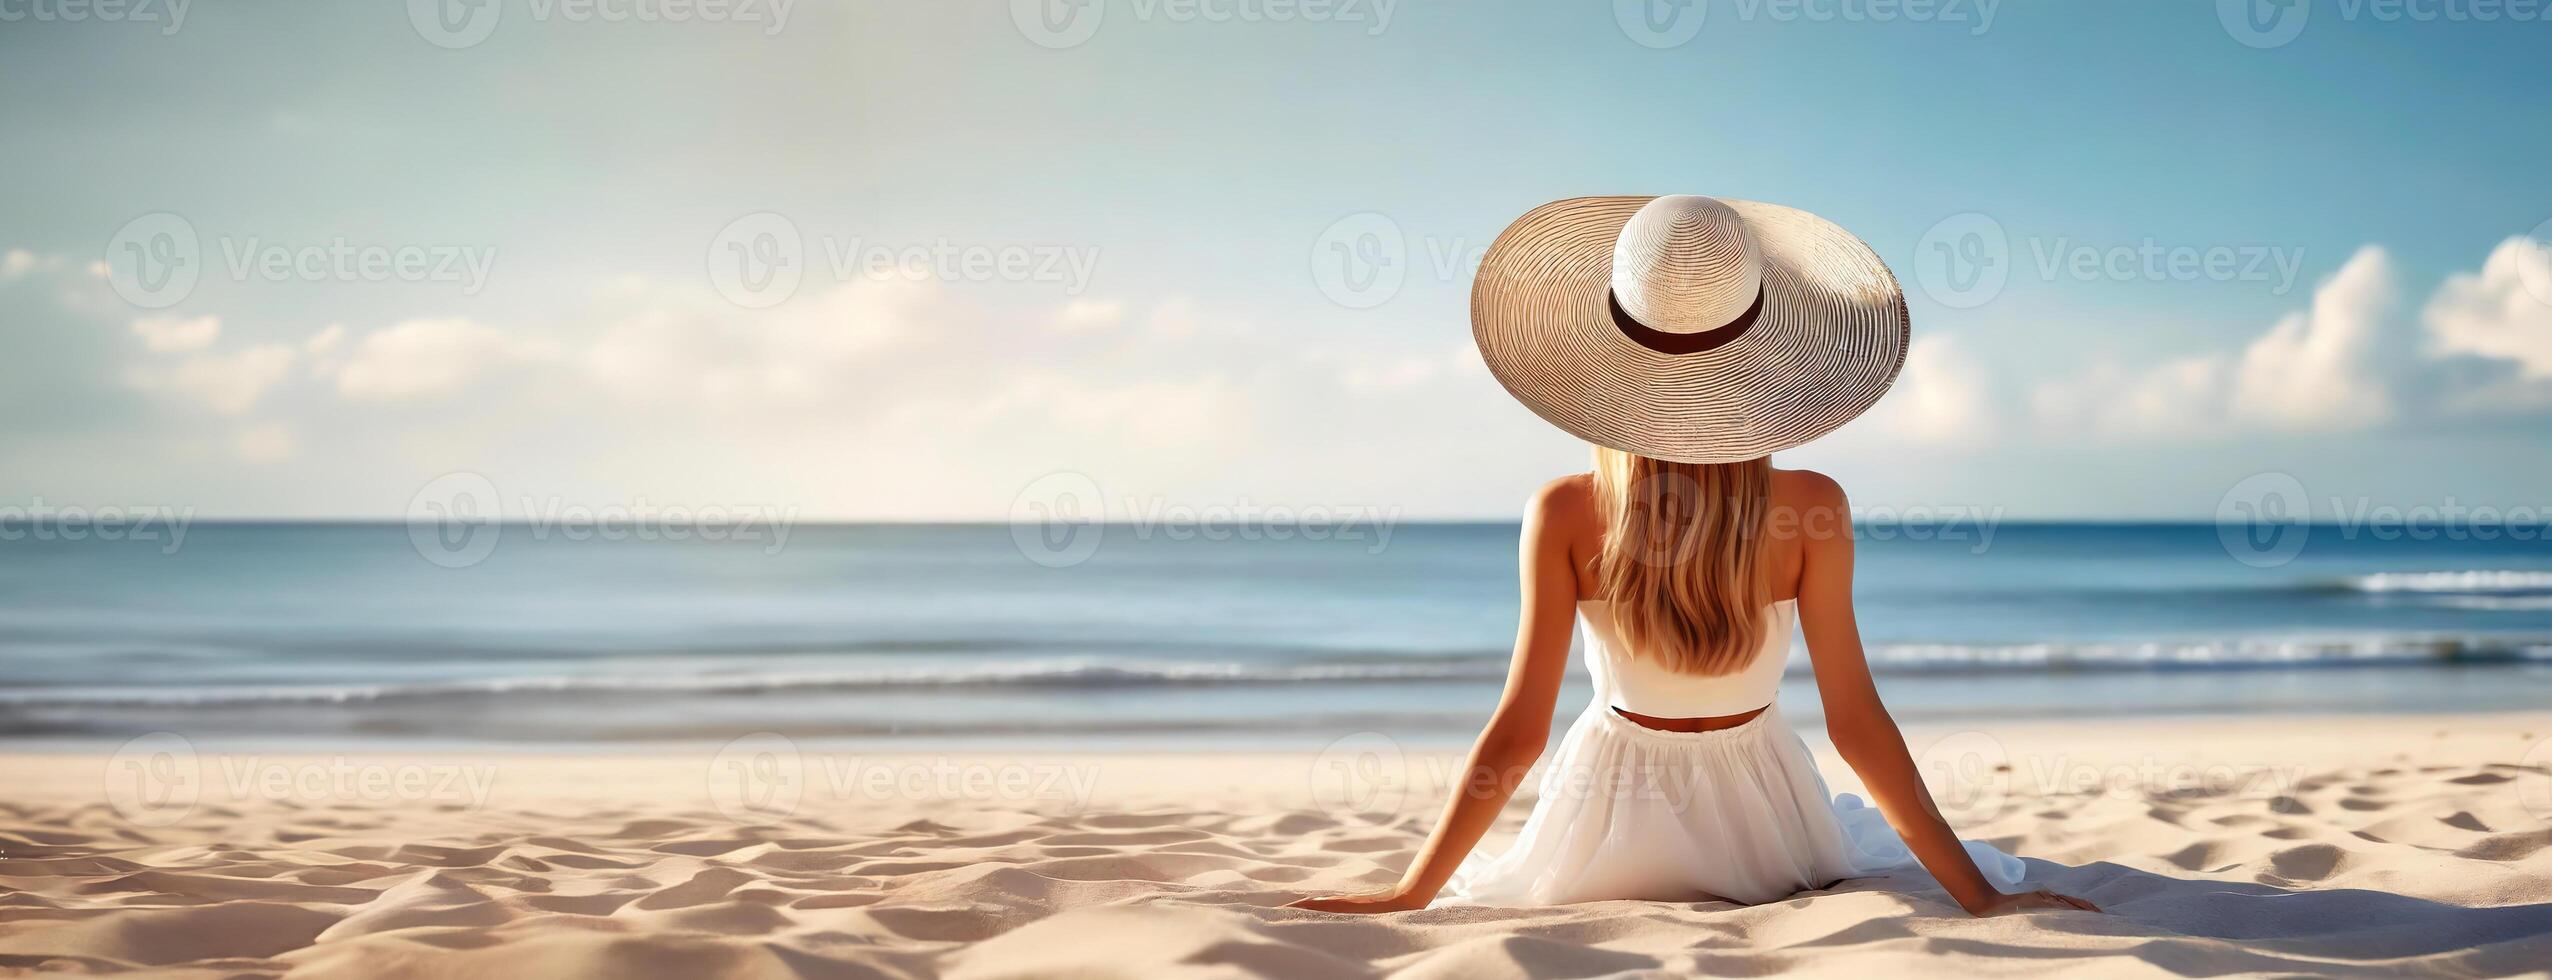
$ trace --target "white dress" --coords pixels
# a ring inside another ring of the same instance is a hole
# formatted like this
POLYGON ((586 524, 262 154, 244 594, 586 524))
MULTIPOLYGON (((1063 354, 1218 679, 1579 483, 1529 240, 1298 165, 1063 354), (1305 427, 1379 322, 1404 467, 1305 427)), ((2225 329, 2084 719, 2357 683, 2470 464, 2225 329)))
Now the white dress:
MULTIPOLYGON (((1476 851, 1464 861, 1435 905, 1546 905, 1620 899, 1764 903, 1850 878, 1879 875, 1916 865, 1912 855, 1878 811, 1852 796, 1832 797, 1802 740, 1786 723, 1775 700, 1796 613, 1795 600, 1774 604, 1763 650, 1746 670, 1717 678, 1676 674, 1623 650, 1605 602, 1580 603, 1586 661, 1594 682, 1593 701, 1566 734, 1542 778, 1536 807, 1510 849, 1495 856, 1476 851), (1654 717, 1716 717, 1769 708, 1743 724, 1716 732, 1682 733, 1647 729, 1615 713, 1615 707, 1654 717)), ((2007 889, 2026 873, 2021 860, 1979 841, 1964 846, 1988 879, 2007 889)))

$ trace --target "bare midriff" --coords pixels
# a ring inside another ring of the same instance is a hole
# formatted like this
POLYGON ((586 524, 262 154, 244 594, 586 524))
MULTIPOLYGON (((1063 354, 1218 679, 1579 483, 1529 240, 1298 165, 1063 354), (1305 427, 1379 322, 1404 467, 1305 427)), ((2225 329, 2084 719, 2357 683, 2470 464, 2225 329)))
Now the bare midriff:
POLYGON ((1743 713, 1723 716, 1691 718, 1662 718, 1644 715, 1616 707, 1610 709, 1620 716, 1644 728, 1666 732, 1693 733, 1723 730, 1743 725, 1759 716, 1771 706, 1767 706, 1743 713))

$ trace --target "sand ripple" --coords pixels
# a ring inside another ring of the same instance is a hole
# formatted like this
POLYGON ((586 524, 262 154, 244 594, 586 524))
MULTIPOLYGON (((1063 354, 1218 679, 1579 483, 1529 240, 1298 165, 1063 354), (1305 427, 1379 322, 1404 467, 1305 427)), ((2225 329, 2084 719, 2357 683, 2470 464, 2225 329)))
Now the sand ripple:
POLYGON ((1616 902, 1543 909, 1444 909, 1368 919, 1274 908, 1305 892, 1390 881, 1431 818, 1423 805, 1381 821, 1283 802, 1284 792, 1124 796, 1078 812, 964 800, 805 809, 772 825, 746 826, 677 793, 631 789, 627 799, 569 802, 515 793, 473 810, 317 802, 207 806, 169 827, 130 827, 101 804, 67 795, 11 801, 0 826, 0 971, 219 977, 980 977, 1086 975, 1528 977, 1800 971, 1837 976, 1984 975, 2514 974, 2552 963, 2552 830, 2527 801, 2552 798, 2552 771, 2470 758, 2449 764, 2337 767, 2308 772, 2283 792, 2024 793, 1979 833, 2030 857, 2034 881, 2100 901, 2113 912, 1970 920, 1926 880, 1869 880, 1764 906, 1616 902))

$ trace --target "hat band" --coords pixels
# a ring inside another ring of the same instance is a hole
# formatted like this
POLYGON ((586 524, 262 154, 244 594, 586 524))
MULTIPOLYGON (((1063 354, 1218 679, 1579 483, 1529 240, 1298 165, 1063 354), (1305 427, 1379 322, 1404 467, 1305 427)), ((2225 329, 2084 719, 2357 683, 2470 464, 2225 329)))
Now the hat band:
POLYGON ((1622 307, 1616 294, 1608 287, 1607 297, 1610 314, 1615 326, 1631 341, 1650 350, 1667 355, 1682 355, 1706 352, 1734 341, 1755 323, 1765 304, 1765 291, 1759 283, 1757 295, 1749 308, 1729 322, 1711 330, 1687 333, 1660 331, 1642 324, 1622 307))

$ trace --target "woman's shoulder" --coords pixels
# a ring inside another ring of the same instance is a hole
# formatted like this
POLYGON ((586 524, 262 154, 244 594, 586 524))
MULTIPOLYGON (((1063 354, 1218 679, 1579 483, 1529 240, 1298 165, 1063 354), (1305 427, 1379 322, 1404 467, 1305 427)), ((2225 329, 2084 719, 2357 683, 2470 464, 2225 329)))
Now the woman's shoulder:
POLYGON ((1578 561, 1590 556, 1602 533, 1592 473, 1577 473, 1550 480, 1537 489, 1528 505, 1523 530, 1526 546, 1536 554, 1548 559, 1578 561))
POLYGON ((1846 494, 1838 482, 1824 473, 1809 469, 1787 469, 1773 468, 1771 472, 1770 491, 1775 507, 1784 505, 1806 508, 1849 506, 1846 494))
POLYGON ((1590 516, 1595 512, 1595 495, 1592 472, 1582 472, 1558 477, 1547 482, 1537 489, 1528 504, 1528 513, 1545 519, 1590 516))
POLYGON ((1577 473, 1550 480, 1537 489, 1527 507, 1526 519, 1528 532, 1547 540, 1558 542, 1574 541, 1598 532, 1600 522, 1592 473, 1577 473))
POLYGON ((1767 537, 1785 541, 1797 540, 1809 546, 1810 551, 1822 550, 1819 542, 1841 542, 1847 545, 1851 537, 1851 509, 1842 487, 1831 477, 1813 470, 1776 470, 1772 478, 1768 513, 1764 518, 1767 537))

